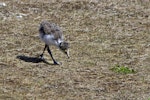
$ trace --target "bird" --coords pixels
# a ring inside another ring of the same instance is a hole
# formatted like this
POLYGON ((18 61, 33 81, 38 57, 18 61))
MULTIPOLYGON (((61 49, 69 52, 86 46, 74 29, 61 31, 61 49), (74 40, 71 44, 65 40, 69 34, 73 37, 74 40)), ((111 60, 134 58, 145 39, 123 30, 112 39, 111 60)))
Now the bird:
POLYGON ((63 32, 60 28, 59 26, 54 23, 53 23, 45 20, 41 22, 40 25, 39 30, 39 34, 40 40, 44 42, 45 44, 45 46, 42 53, 40 54, 40 58, 43 59, 44 59, 43 55, 44 55, 45 50, 47 50, 52 59, 54 64, 56 65, 60 65, 60 63, 55 60, 51 51, 50 46, 55 46, 59 48, 63 53, 67 55, 68 59, 70 57, 69 54, 69 43, 65 41, 64 40, 63 32))

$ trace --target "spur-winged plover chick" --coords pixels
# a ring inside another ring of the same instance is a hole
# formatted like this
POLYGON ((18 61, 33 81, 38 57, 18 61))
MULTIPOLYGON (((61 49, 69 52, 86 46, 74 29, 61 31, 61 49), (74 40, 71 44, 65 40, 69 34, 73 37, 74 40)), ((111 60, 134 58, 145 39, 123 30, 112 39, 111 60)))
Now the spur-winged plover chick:
POLYGON ((54 64, 58 65, 59 63, 55 60, 49 47, 49 46, 53 45, 57 47, 64 53, 68 56, 69 59, 69 43, 65 42, 63 38, 63 33, 59 26, 56 25, 56 24, 46 21, 42 21, 40 25, 39 32, 39 36, 41 40, 45 43, 45 46, 41 55, 39 56, 43 59, 44 59, 43 56, 44 53, 46 49, 47 49, 47 50, 51 57, 54 63, 54 64))

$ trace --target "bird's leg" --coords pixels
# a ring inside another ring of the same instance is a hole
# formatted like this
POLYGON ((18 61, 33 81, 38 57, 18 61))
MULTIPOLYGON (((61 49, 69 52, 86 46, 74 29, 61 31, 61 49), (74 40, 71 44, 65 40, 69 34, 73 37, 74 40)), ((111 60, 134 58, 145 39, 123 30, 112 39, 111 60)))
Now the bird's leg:
POLYGON ((43 57, 43 55, 45 51, 48 46, 48 45, 45 44, 45 46, 41 55, 40 56, 41 59, 45 59, 43 57))
POLYGON ((58 61, 57 63, 56 61, 53 57, 53 56, 49 47, 47 47, 47 50, 51 57, 55 65, 59 65, 58 61))

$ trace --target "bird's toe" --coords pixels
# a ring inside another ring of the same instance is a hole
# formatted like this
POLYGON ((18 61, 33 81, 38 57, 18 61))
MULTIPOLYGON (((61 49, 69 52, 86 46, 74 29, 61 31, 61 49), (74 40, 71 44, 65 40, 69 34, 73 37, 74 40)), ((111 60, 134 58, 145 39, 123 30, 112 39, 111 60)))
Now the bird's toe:
POLYGON ((54 61, 54 65, 61 65, 61 63, 54 61))

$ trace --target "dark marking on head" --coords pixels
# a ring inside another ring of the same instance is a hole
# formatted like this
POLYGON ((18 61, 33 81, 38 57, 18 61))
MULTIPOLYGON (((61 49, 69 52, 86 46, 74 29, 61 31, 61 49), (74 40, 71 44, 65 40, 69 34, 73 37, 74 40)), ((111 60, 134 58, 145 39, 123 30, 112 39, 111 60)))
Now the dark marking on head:
POLYGON ((61 50, 67 50, 69 47, 69 43, 65 42, 61 42, 59 46, 61 50))

